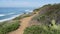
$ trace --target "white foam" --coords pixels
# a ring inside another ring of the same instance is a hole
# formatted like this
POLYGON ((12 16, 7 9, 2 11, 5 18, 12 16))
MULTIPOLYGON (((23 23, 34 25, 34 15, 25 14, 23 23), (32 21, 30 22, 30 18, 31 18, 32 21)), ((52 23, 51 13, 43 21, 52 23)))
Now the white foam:
POLYGON ((5 16, 5 14, 0 14, 0 17, 5 16))
POLYGON ((31 11, 28 9, 26 10, 24 11, 31 11))
POLYGON ((9 13, 9 15, 10 15, 15 13, 9 13))
POLYGON ((11 15, 15 13, 10 13, 8 14, 0 14, 0 17, 8 15, 11 15))
POLYGON ((27 9, 27 10, 24 11, 28 12, 33 12, 33 10, 32 10, 27 9))
POLYGON ((11 15, 16 13, 9 13, 5 15, 11 15))
POLYGON ((21 15, 21 14, 17 15, 16 15, 10 18, 5 19, 1 20, 0 21, 1 22, 8 21, 13 19, 21 15))

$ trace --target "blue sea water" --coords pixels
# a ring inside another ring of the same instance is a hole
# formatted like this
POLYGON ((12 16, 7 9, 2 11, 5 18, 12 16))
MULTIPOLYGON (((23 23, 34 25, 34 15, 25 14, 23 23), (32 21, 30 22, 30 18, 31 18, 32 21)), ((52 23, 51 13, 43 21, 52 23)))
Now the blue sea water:
POLYGON ((17 15, 21 14, 25 12, 30 12, 28 11, 35 9, 33 8, 14 8, 16 7, 12 8, 8 7, 9 8, 4 7, 6 8, 3 7, 0 7, 0 22, 2 19, 2 21, 6 19, 11 18, 17 15))

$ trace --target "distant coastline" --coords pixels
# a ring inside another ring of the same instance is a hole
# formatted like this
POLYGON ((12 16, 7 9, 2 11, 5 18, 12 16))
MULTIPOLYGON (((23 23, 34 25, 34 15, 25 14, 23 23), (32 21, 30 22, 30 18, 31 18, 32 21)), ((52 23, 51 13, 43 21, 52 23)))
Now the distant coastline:
POLYGON ((23 14, 18 14, 20 15, 16 15, 10 18, 0 20, 0 22, 8 21, 20 16, 21 15, 23 14))
MULTIPOLYGON (((14 15, 13 17, 5 19, 0 20, 0 22, 3 22, 15 19, 15 18, 20 16, 21 15, 25 13, 20 13, 22 14, 14 15)), ((31 12, 33 12, 33 10, 24 10, 26 11, 26 15, 27 14, 31 12), (27 11, 28 11, 28 12, 27 13, 27 11)), ((2 16, 3 16, 3 15, 2 14, 2 16)))

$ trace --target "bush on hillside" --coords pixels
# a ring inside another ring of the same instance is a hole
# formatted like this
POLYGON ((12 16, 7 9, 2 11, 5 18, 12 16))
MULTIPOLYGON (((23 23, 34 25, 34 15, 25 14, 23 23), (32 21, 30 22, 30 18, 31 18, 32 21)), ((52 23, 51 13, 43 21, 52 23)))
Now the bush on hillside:
POLYGON ((24 32, 24 34, 60 34, 60 30, 52 29, 46 26, 33 26, 26 28, 24 32))
MULTIPOLYGON (((46 5, 42 7, 38 10, 36 11, 40 11, 40 13, 34 17, 33 16, 33 20, 36 20, 42 24, 44 25, 38 25, 37 27, 37 25, 29 27, 28 27, 24 30, 24 34, 60 34, 60 4, 52 4, 54 5, 49 4, 47 5, 46 5), (57 24, 58 24, 58 25, 57 26, 57 24)), ((33 23, 34 23, 34 22, 33 21, 33 23)))
POLYGON ((32 19, 36 20, 41 23, 46 24, 50 24, 52 19, 55 19, 56 20, 56 24, 60 24, 60 4, 52 4, 54 5, 49 4, 47 5, 43 5, 45 6, 41 7, 39 11, 40 11, 38 15, 37 15, 32 19))
POLYGON ((7 33, 17 29, 20 25, 19 23, 21 22, 17 21, 14 21, 10 22, 11 21, 7 22, 2 25, 1 24, 0 30, 0 34, 7 34, 7 33))

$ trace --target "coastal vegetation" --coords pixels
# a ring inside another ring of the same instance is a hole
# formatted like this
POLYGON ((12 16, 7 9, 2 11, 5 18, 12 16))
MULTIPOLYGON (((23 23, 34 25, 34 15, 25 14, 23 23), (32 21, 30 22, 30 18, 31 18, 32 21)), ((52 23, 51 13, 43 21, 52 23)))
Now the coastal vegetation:
POLYGON ((35 22, 36 20, 38 24, 36 25, 28 27, 24 30, 24 34, 60 34, 60 4, 47 4, 49 5, 44 5, 44 6, 34 10, 34 12, 40 12, 34 17, 33 17, 31 21, 34 21, 32 23, 30 24, 35 23, 34 20, 35 22), (40 22, 40 25, 38 25, 39 24, 40 22))
MULTIPOLYGON (((30 21, 27 19, 29 21, 29 27, 27 27, 24 31, 24 33, 23 34, 60 34, 60 4, 48 4, 48 5, 44 5, 43 7, 37 8, 37 9, 33 10, 33 12, 32 13, 25 13, 17 17, 14 19, 13 20, 9 20, 10 21, 2 22, 2 23, 0 23, 0 34, 8 34, 9 32, 13 31, 19 28, 21 22, 20 19, 23 19, 23 18, 29 17, 34 15, 34 17, 31 18, 31 21, 30 21), (38 12, 38 14, 36 14, 38 12), (32 24, 31 26, 30 24, 32 24), (36 21, 36 24, 35 24, 36 21), (36 15, 35 14, 36 14, 36 15), (33 23, 33 24, 32 23, 33 23), (40 24, 39 23, 40 23, 40 24), (38 25, 39 24, 39 25, 38 25)), ((26 20, 26 19, 25 20, 26 20)), ((24 21, 24 20, 23 20, 24 21)), ((23 25, 24 26, 24 25, 23 25)), ((24 29, 24 28, 23 28, 24 29)))
POLYGON ((50 25, 47 26, 46 25, 35 25, 28 27, 24 30, 24 34, 60 34, 60 25, 57 25, 55 24, 55 20, 52 20, 52 21, 50 25), (52 24, 52 25, 51 24, 52 24))
POLYGON ((45 5, 39 9, 39 14, 32 18, 34 19, 31 20, 37 20, 39 22, 45 24, 43 23, 47 24, 50 24, 52 19, 56 20, 56 24, 59 24, 60 22, 59 23, 60 19, 60 4, 52 4, 54 5, 49 4, 47 5, 45 5))
POLYGON ((11 20, 3 22, 0 22, 0 34, 8 34, 9 32, 17 30, 19 28, 21 21, 19 20, 33 15, 33 13, 29 13, 27 14, 25 13, 11 20))
POLYGON ((0 24, 0 34, 7 34, 7 33, 17 29, 18 27, 19 29, 20 24, 18 23, 21 23, 17 20, 12 20, 14 21, 7 21, 0 24))

